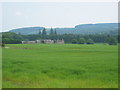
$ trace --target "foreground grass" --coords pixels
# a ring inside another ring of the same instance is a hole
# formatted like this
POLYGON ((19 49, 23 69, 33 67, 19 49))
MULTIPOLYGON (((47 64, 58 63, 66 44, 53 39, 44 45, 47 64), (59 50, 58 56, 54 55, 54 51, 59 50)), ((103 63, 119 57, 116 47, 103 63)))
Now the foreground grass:
POLYGON ((16 45, 8 45, 6 46, 10 48, 4 48, 3 51, 3 88, 117 88, 118 86, 118 53, 117 55, 118 47, 116 46, 112 46, 100 44, 92 45, 80 45, 66 44, 62 45, 56 44, 29 44, 24 45, 20 44, 16 45))

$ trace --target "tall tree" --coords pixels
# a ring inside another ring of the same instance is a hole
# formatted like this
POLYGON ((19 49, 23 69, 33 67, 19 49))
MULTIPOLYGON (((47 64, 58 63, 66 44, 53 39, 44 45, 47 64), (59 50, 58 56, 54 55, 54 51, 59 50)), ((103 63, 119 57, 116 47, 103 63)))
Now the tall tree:
POLYGON ((56 36, 57 34, 56 28, 54 32, 55 34, 56 36))
POLYGON ((44 27, 42 33, 43 37, 45 35, 47 35, 46 29, 44 27))
POLYGON ((51 27, 50 31, 50 35, 53 35, 54 33, 53 29, 51 27))
POLYGON ((41 31, 40 29, 38 34, 41 35, 41 31))

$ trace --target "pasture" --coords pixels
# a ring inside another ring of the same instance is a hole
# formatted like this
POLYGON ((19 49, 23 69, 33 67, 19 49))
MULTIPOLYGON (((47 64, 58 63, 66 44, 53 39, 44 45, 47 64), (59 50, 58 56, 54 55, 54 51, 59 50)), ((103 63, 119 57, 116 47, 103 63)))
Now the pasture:
POLYGON ((99 44, 89 45, 69 44, 18 44, 10 44, 5 46, 10 48, 3 48, 2 63, 3 61, 3 88, 117 88, 118 86, 118 46, 116 45, 109 45, 99 44))

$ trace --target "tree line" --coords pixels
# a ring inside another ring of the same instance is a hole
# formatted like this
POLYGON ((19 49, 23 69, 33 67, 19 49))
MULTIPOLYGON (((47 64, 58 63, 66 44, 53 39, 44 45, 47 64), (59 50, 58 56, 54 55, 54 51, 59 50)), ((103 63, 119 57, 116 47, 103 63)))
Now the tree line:
POLYGON ((102 43, 108 43, 110 45, 115 45, 120 42, 120 36, 118 35, 102 34, 93 34, 89 35, 75 34, 57 34, 56 30, 52 28, 51 28, 49 33, 48 34, 45 28, 43 30, 39 30, 38 33, 39 34, 29 35, 23 35, 20 33, 17 34, 12 32, 3 32, 2 35, 2 43, 9 44, 18 44, 22 42, 20 41, 30 41, 42 39, 47 39, 56 40, 60 39, 58 40, 62 39, 66 42, 64 43, 80 44, 87 44, 102 43))

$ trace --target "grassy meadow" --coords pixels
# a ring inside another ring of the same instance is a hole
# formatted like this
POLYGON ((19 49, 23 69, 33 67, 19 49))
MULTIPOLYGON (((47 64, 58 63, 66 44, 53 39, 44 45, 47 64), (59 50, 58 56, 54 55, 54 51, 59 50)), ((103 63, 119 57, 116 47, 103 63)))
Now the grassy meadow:
POLYGON ((118 86, 118 46, 116 45, 111 45, 99 44, 89 45, 69 44, 10 44, 5 46, 8 48, 3 48, 2 63, 3 61, 3 88, 117 88, 118 86))

